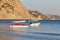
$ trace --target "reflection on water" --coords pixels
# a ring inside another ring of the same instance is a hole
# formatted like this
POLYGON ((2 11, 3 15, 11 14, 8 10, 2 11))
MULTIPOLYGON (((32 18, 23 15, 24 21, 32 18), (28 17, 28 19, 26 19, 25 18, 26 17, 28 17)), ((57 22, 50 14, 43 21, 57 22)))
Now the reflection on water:
POLYGON ((11 29, 8 27, 10 25, 0 24, 0 40, 14 40, 15 37, 8 34, 14 34, 14 32, 7 32, 11 29))
POLYGON ((20 27, 12 28, 10 26, 10 30, 19 31, 23 30, 24 32, 25 28, 24 27, 20 27))
POLYGON ((19 33, 15 31, 22 31, 20 30, 24 31, 26 29, 24 28, 11 28, 10 29, 9 24, 0 24, 0 40, 16 40, 16 38, 15 34, 19 33))
POLYGON ((13 28, 9 27, 9 24, 0 24, 0 40, 60 40, 60 24, 51 24, 47 25, 47 24, 40 25, 40 27, 34 27, 22 28, 13 28), (43 32, 45 33, 42 33, 43 32), (48 33, 49 32, 51 33, 48 33))

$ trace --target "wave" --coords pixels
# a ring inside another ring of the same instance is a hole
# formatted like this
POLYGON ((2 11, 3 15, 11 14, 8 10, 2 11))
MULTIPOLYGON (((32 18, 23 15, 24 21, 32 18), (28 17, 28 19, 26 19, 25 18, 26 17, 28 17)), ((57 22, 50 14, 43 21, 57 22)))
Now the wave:
POLYGON ((21 32, 33 34, 38 34, 49 35, 55 35, 60 36, 60 34, 58 33, 50 33, 38 32, 27 32, 21 31, 21 32))
POLYGON ((60 34, 56 33, 48 33, 36 32, 28 32, 34 34, 38 34, 49 35, 55 35, 60 36, 60 34))
POLYGON ((49 37, 45 36, 38 35, 39 34, 46 35, 58 35, 59 37, 60 34, 51 33, 47 33, 37 32, 22 32, 25 33, 29 33, 27 34, 9 34, 7 35, 14 36, 15 36, 19 38, 22 37, 20 38, 32 39, 44 40, 60 40, 60 38, 49 37), (34 35, 32 35, 33 33, 34 35), (36 35, 34 34, 38 34, 36 35))

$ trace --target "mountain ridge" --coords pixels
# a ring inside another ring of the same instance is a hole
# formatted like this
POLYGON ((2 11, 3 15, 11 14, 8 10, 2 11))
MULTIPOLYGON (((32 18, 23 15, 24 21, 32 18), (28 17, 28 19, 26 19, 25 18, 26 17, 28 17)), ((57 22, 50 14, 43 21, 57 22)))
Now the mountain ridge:
POLYGON ((60 16, 57 15, 47 14, 40 13, 39 11, 30 11, 29 9, 30 14, 31 14, 36 17, 39 18, 41 18, 43 20, 60 20, 60 16))
POLYGON ((28 20, 26 19, 39 20, 60 20, 60 17, 56 15, 49 15, 43 14, 37 11, 33 11, 29 10, 26 8, 25 7, 19 0, 0 0, 0 19, 19 19, 17 20, 22 19, 28 20))

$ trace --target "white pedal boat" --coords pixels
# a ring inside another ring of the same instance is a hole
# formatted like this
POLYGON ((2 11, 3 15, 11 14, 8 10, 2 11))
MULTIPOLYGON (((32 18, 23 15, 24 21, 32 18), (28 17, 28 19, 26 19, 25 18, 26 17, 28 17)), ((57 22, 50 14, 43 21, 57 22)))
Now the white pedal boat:
POLYGON ((31 23, 30 25, 31 27, 35 27, 40 26, 40 23, 31 23))

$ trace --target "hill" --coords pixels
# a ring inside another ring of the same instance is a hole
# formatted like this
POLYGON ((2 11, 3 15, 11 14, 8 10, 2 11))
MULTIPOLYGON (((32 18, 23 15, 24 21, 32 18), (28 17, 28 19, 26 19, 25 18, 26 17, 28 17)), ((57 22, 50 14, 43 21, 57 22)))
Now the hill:
POLYGON ((30 11, 29 9, 30 14, 34 17, 36 17, 39 21, 39 19, 42 20, 60 20, 60 16, 56 15, 44 14, 37 11, 30 11))
POLYGON ((18 0, 0 0, 0 19, 25 19, 26 21, 26 19, 39 20, 60 20, 60 17, 56 15, 49 15, 43 14, 37 11, 31 11, 25 8, 23 4, 22 6, 22 3, 18 0))
POLYGON ((23 6, 19 0, 0 0, 0 19, 30 19, 31 17, 31 16, 26 8, 23 6))

